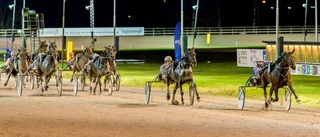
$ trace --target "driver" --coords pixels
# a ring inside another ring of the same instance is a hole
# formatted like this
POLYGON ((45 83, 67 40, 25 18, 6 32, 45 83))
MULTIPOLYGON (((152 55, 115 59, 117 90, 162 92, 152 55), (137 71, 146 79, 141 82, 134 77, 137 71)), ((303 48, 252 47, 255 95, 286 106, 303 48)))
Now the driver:
POLYGON ((261 81, 260 80, 260 71, 263 66, 263 59, 260 57, 258 57, 257 62, 255 68, 254 66, 252 70, 254 74, 254 75, 250 81, 253 86, 258 85, 260 85, 261 81))
POLYGON ((160 67, 160 71, 158 75, 159 82, 161 80, 167 81, 166 80, 166 76, 165 76, 167 72, 167 68, 169 67, 172 62, 172 58, 170 56, 166 56, 164 59, 164 65, 163 63, 160 67))

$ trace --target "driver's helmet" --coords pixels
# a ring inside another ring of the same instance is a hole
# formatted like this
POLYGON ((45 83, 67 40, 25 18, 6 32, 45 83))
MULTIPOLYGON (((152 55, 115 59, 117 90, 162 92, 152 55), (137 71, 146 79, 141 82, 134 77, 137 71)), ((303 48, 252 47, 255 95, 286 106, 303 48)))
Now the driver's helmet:
POLYGON ((12 57, 16 56, 16 52, 14 51, 13 51, 10 53, 11 57, 12 57))
POLYGON ((260 57, 258 57, 257 60, 257 65, 258 67, 262 67, 263 65, 263 59, 260 57))
POLYGON ((165 61, 169 61, 172 62, 172 58, 170 56, 166 56, 164 59, 165 64, 167 62, 165 61))

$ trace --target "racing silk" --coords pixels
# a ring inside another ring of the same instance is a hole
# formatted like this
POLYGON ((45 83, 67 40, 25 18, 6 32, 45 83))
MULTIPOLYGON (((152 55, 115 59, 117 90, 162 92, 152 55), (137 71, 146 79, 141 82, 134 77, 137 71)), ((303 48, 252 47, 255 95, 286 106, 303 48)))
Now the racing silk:
POLYGON ((257 67, 253 67, 252 72, 253 70, 254 76, 256 76, 257 77, 259 72, 261 69, 261 67, 255 66, 257 67))

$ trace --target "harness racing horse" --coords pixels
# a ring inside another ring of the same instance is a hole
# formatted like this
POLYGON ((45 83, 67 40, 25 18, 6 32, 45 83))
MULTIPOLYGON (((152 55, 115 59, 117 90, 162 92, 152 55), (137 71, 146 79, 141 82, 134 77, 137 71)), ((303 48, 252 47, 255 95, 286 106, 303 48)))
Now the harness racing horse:
POLYGON ((287 85, 295 97, 296 101, 299 102, 301 101, 296 94, 295 91, 292 86, 291 78, 291 74, 289 68, 295 70, 296 66, 295 63, 294 50, 291 52, 284 52, 278 60, 279 60, 272 64, 273 68, 266 69, 263 71, 261 71, 261 84, 264 91, 265 103, 265 108, 269 108, 268 107, 271 102, 275 102, 279 100, 278 95, 278 89, 283 87, 287 85), (271 83, 271 86, 269 95, 270 95, 268 99, 267 98, 267 94, 266 89, 269 83, 271 83), (273 91, 275 91, 275 99, 272 98, 273 91))
POLYGON ((41 52, 38 56, 38 59, 35 61, 39 62, 37 64, 37 71, 39 78, 40 76, 40 82, 42 94, 45 90, 46 92, 49 86, 48 85, 48 84, 53 73, 57 71, 58 70, 57 61, 57 60, 54 53, 56 52, 57 45, 56 47, 55 42, 50 42, 48 54, 44 55, 41 54, 41 52), (43 85, 43 80, 45 83, 45 85, 43 85))
MULTIPOLYGON (((84 67, 88 62, 93 53, 93 51, 92 47, 85 47, 85 48, 82 53, 78 53, 73 61, 73 73, 70 81, 73 82, 73 77, 74 79, 75 72, 82 72, 84 68, 84 67)), ((82 73, 82 79, 84 83, 85 77, 85 73, 82 73)))
POLYGON ((110 75, 111 77, 113 82, 113 86, 116 82, 116 79, 115 74, 117 74, 116 65, 116 54, 117 52, 114 46, 110 46, 109 44, 109 47, 106 47, 105 45, 105 49, 106 57, 108 57, 107 60, 108 61, 107 70, 113 72, 112 75, 107 74, 109 75, 106 75, 106 76, 104 80, 104 90, 106 90, 106 85, 107 79, 110 79, 110 75))
MULTIPOLYGON (((90 68, 86 70, 89 75, 90 79, 90 94, 92 91, 92 82, 95 82, 95 86, 93 90, 93 94, 95 95, 96 94, 96 90, 98 83, 99 85, 100 91, 100 95, 102 95, 101 82, 101 80, 100 80, 102 76, 106 76, 106 77, 111 74, 113 74, 113 71, 110 71, 110 62, 114 62, 109 59, 113 59, 111 57, 111 53, 109 50, 109 48, 105 47, 105 50, 100 54, 102 55, 95 57, 97 58, 93 58, 91 62, 89 62, 87 67, 90 68)), ((112 93, 112 91, 109 91, 109 95, 113 94, 112 93)))
POLYGON ((193 76, 192 68, 194 65, 195 67, 197 63, 195 49, 193 48, 187 52, 183 58, 176 62, 170 63, 172 64, 168 66, 165 73, 165 76, 167 80, 166 82, 167 86, 167 100, 171 99, 170 98, 170 92, 169 87, 171 83, 175 83, 176 84, 174 89, 173 90, 173 94, 171 102, 172 105, 178 105, 178 101, 177 103, 175 99, 175 94, 177 89, 180 88, 181 100, 182 104, 184 104, 183 94, 184 94, 182 87, 183 84, 185 83, 189 83, 189 84, 194 86, 198 102, 199 100, 200 102, 200 98, 196 88, 196 84, 194 83, 193 76))
MULTIPOLYGON (((11 63, 8 74, 9 74, 5 83, 4 84, 5 87, 7 85, 9 80, 12 74, 15 78, 17 75, 18 74, 22 75, 27 71, 28 67, 28 63, 27 58, 28 58, 26 50, 24 47, 20 47, 20 49, 18 49, 18 53, 16 57, 13 57, 12 61, 11 59, 11 63)), ((25 84, 24 80, 22 81, 24 86, 25 86, 25 84)))

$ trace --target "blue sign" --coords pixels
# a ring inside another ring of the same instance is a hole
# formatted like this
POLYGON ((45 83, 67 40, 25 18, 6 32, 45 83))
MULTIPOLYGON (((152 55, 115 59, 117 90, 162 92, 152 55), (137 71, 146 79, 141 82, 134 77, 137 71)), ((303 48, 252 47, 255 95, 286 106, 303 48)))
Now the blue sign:
POLYGON ((174 44, 175 54, 175 58, 176 60, 180 60, 181 56, 181 44, 180 40, 181 32, 181 24, 179 21, 176 25, 174 35, 174 44))

